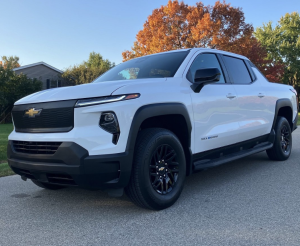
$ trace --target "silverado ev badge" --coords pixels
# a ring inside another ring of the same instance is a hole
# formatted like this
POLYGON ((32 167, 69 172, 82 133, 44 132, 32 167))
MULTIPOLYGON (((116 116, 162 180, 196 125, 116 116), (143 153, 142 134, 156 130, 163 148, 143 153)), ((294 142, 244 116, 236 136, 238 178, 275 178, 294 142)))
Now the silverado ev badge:
POLYGON ((32 108, 26 111, 25 112, 24 117, 34 118, 35 116, 39 116, 42 110, 43 109, 38 109, 32 108))

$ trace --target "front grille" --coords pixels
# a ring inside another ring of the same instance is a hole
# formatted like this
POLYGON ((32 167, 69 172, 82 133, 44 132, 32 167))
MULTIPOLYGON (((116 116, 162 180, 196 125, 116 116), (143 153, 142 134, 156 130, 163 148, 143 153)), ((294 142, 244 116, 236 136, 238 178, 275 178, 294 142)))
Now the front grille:
POLYGON ((12 114, 16 132, 42 133, 61 132, 68 132, 73 128, 74 124, 74 107, 76 100, 69 101, 55 102, 34 104, 22 105, 17 105, 13 107, 12 114), (40 113, 37 114, 30 117, 27 111, 31 109, 40 110, 40 113))
POLYGON ((61 142, 37 142, 19 141, 13 141, 13 146, 15 151, 20 153, 33 154, 42 154, 51 155, 55 153, 60 145, 61 145, 61 142))

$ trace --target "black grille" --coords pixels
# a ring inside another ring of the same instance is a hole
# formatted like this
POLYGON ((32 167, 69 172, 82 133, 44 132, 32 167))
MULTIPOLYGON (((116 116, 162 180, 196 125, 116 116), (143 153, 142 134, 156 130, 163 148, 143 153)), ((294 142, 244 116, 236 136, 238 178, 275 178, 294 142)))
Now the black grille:
POLYGON ((76 101, 73 100, 69 101, 55 102, 35 104, 25 105, 17 105, 13 108, 12 113, 13 118, 16 132, 42 133, 53 132, 66 132, 70 131, 73 127, 74 123, 74 105, 76 101), (33 108, 36 110, 41 110, 39 115, 38 114, 33 117, 29 117, 24 113, 33 108))
POLYGON ((33 154, 46 154, 51 155, 55 153, 60 145, 61 145, 61 142, 37 142, 19 141, 13 141, 13 146, 15 151, 20 153, 33 154))

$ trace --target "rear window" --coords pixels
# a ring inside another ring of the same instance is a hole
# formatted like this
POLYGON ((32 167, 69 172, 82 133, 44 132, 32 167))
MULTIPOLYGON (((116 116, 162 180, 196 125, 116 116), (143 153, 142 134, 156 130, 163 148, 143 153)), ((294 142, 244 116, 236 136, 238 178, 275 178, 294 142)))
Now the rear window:
POLYGON ((93 82, 95 83, 107 81, 126 80, 148 78, 156 78, 173 77, 184 60, 188 54, 189 50, 187 51, 182 51, 166 53, 155 55, 142 57, 131 60, 123 63, 111 69, 102 75, 93 82))
POLYGON ((227 69, 230 74, 231 78, 232 78, 234 83, 239 84, 248 84, 252 82, 249 72, 246 66, 246 65, 242 59, 235 58, 227 56, 223 56, 225 63, 227 69))

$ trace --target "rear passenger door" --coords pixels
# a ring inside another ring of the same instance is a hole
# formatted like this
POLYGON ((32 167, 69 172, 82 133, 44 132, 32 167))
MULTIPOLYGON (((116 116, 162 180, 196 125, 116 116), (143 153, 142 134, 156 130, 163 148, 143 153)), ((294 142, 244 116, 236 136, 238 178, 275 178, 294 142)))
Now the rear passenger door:
POLYGON ((262 136, 269 133, 269 123, 267 119, 267 110, 266 105, 264 101, 265 94, 262 88, 260 82, 256 78, 247 61, 239 58, 223 55, 223 60, 227 69, 230 79, 238 96, 237 103, 238 101, 238 114, 240 115, 239 126, 239 130, 240 142, 262 136))

